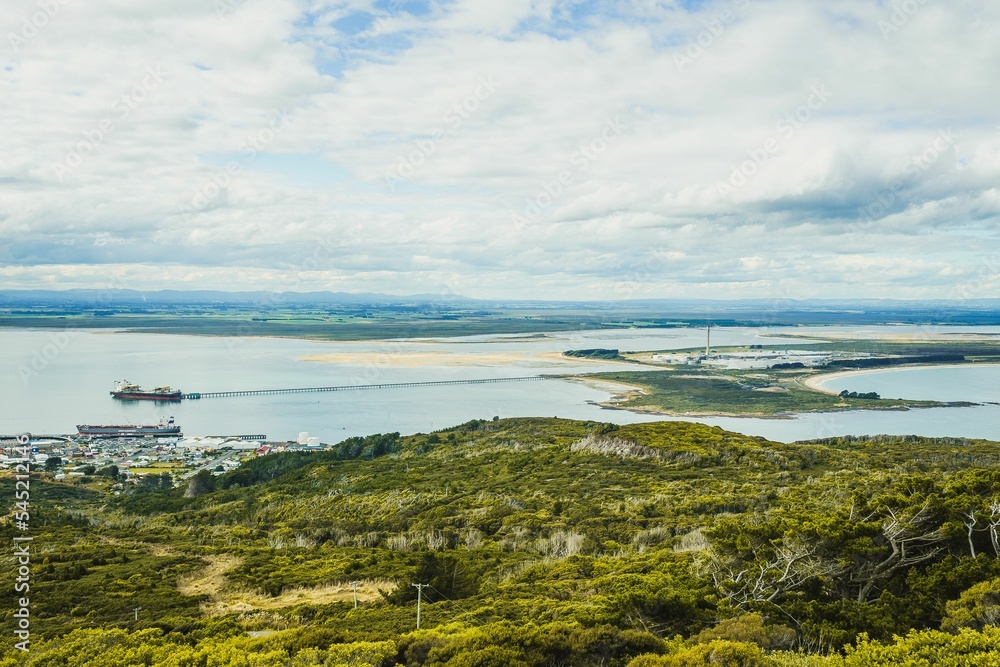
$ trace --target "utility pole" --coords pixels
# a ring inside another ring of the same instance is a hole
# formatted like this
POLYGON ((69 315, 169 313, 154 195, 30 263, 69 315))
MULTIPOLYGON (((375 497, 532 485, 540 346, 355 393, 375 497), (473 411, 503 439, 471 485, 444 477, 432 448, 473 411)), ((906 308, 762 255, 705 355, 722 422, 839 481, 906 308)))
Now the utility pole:
POLYGON ((417 588, 418 592, 417 618, 416 623, 416 629, 420 629, 421 609, 422 593, 422 589, 430 585, 426 584, 413 583, 412 586, 417 588))
POLYGON ((358 581, 351 581, 350 584, 353 590, 353 597, 354 607, 356 610, 358 606, 357 591, 357 586, 362 582, 358 581))

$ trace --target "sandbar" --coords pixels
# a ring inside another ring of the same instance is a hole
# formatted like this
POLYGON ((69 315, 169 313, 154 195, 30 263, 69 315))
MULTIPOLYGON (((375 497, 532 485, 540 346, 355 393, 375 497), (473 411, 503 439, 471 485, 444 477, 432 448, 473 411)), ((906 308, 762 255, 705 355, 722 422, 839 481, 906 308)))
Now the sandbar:
POLYGON ((428 350, 424 348, 411 349, 406 346, 400 346, 384 352, 370 351, 321 353, 302 356, 301 360, 309 362, 335 363, 349 365, 373 365, 381 367, 408 367, 477 366, 498 367, 515 365, 544 367, 563 366, 579 366, 583 364, 602 364, 608 361, 563 356, 560 351, 518 352, 503 352, 499 353, 477 352, 468 353, 445 350, 428 350))

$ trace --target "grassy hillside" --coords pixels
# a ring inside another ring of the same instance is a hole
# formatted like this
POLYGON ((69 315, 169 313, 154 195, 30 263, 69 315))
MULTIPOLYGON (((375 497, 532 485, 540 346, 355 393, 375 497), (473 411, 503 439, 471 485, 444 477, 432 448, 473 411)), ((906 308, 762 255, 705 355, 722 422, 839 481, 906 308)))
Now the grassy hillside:
MULTIPOLYGON (((898 664, 894 655, 924 651, 933 664, 966 664, 995 644, 1000 584, 997 531, 1000 521, 1000 454, 995 443, 968 440, 883 437, 781 444, 692 423, 656 423, 625 426, 552 419, 476 421, 431 434, 354 437, 330 452, 264 456, 216 480, 216 490, 189 498, 183 490, 136 492, 115 499, 37 477, 33 482, 32 652, 16 652, 9 635, 1 639, 0 666, 27 664, 318 665, 791 665, 898 664), (415 583, 424 584, 418 632, 415 583)), ((5 554, 0 589, 13 590, 14 562, 5 554)), ((14 496, 13 479, 1 479, 2 492, 14 496)), ((14 533, 8 517, 0 532, 8 541, 14 533)), ((2 611, 8 628, 13 622, 9 605, 2 611)))

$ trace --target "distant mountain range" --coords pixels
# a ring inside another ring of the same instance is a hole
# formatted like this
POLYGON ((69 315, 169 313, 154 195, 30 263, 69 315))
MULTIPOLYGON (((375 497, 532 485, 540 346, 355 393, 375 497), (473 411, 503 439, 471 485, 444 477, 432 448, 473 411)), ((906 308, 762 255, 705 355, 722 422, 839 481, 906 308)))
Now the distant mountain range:
POLYGON ((141 304, 159 305, 176 304, 186 305, 239 304, 275 305, 372 304, 386 304, 423 303, 435 301, 457 302, 473 302, 470 298, 448 294, 420 294, 401 296, 372 293, 317 292, 223 291, 199 290, 195 291, 165 290, 144 292, 127 289, 70 289, 66 290, 0 290, 0 305, 66 305, 115 306, 141 304))
POLYGON ((544 307, 605 308, 611 305, 626 309, 693 312, 697 310, 739 312, 751 311, 820 312, 901 312, 924 311, 979 312, 1000 310, 1000 299, 920 300, 878 299, 745 299, 727 300, 693 299, 571 300, 481 299, 447 293, 427 293, 407 295, 395 295, 380 293, 241 291, 183 290, 162 290, 145 292, 126 289, 70 289, 66 290, 0 290, 0 306, 82 305, 95 308, 134 305, 254 305, 260 306, 305 305, 396 305, 436 303, 498 307, 544 307))

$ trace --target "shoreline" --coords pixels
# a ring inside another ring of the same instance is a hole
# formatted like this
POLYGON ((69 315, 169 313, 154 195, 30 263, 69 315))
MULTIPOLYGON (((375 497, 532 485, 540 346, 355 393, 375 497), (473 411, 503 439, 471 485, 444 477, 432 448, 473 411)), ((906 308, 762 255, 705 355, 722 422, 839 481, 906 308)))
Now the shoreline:
POLYGON ((624 411, 638 414, 678 418, 726 417, 785 420, 795 418, 795 414, 744 414, 713 412, 700 412, 696 413, 688 412, 669 412, 646 406, 634 407, 625 407, 618 403, 639 395, 646 395, 647 391, 643 388, 616 381, 595 379, 581 376, 571 376, 563 379, 578 382, 594 389, 612 394, 607 401, 591 403, 603 409, 624 411))
MULTIPOLYGON (((648 394, 643 388, 616 381, 593 379, 581 376, 572 376, 564 379, 582 383, 592 388, 612 394, 607 401, 592 402, 603 409, 627 411, 638 414, 680 418, 706 418, 710 417, 750 419, 786 420, 795 419, 800 415, 843 412, 857 410, 874 412, 887 411, 902 411, 940 407, 966 407, 991 404, 990 402, 975 403, 964 401, 932 401, 925 405, 907 405, 863 408, 851 407, 770 414, 758 413, 699 412, 695 413, 664 410, 646 406, 627 407, 620 404, 635 396, 648 394)), ((997 367, 1000 363, 992 362, 985 363, 970 362, 964 363, 902 365, 897 367, 837 371, 794 379, 808 390, 832 396, 838 396, 839 392, 823 388, 820 383, 836 378, 909 369, 944 368, 997 367)))
POLYGON ((802 385, 811 390, 828 395, 839 395, 839 392, 823 387, 822 384, 830 380, 846 377, 912 369, 949 368, 992 367, 1000 366, 1000 363, 992 362, 983 363, 975 362, 965 363, 927 364, 912 364, 887 367, 838 371, 807 376, 799 379, 802 385))
POLYGON ((593 403, 604 409, 625 411, 642 414, 684 419, 713 418, 750 419, 775 420, 793 420, 805 415, 822 414, 833 414, 849 412, 904 412, 914 410, 942 408, 974 407, 1000 404, 991 402, 975 403, 960 401, 928 405, 904 405, 878 408, 874 407, 866 408, 850 407, 810 410, 770 414, 760 413, 690 412, 667 412, 648 407, 629 408, 607 403, 593 403))

